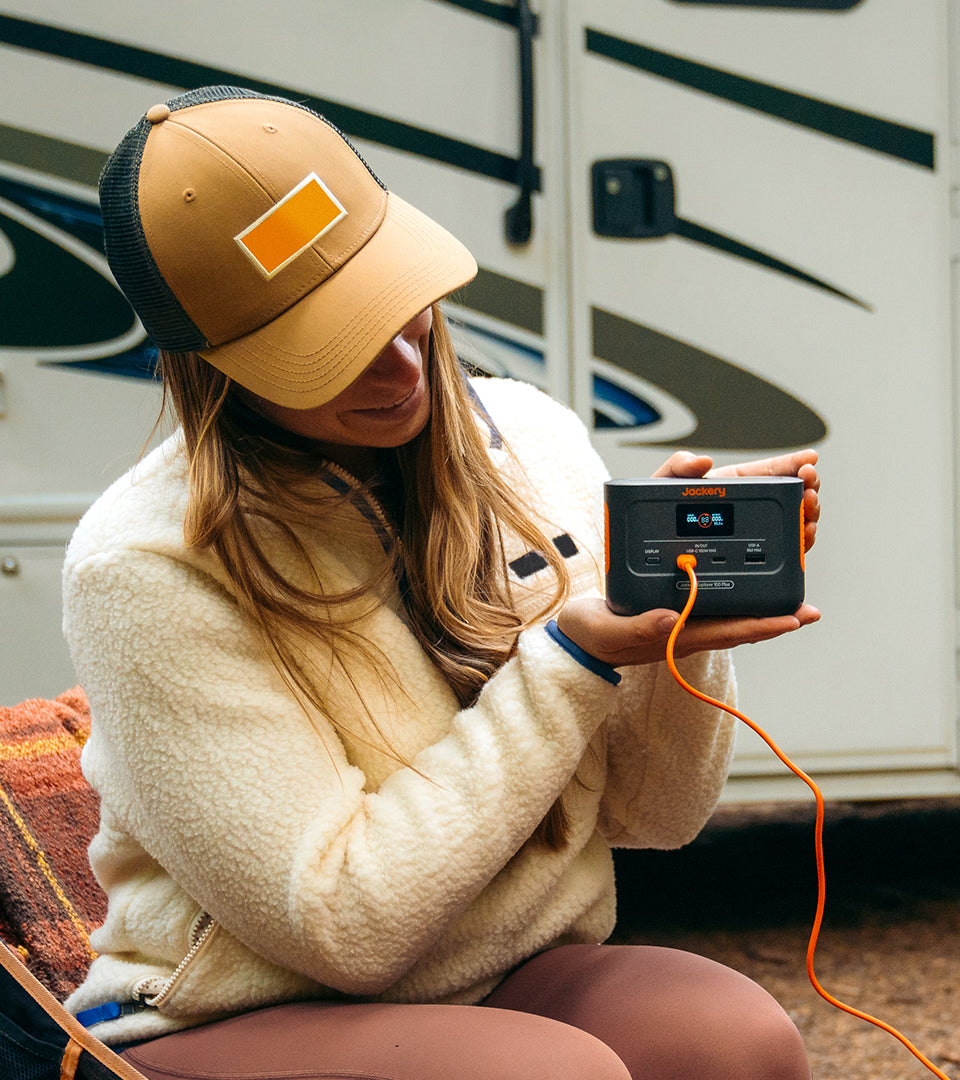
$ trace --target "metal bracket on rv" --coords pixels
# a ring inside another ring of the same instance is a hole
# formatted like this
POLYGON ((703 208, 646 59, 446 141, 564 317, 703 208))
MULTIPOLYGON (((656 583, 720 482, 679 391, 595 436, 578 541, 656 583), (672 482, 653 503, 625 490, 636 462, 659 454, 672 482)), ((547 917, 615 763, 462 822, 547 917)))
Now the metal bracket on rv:
POLYGON ((643 159, 607 159, 594 162, 592 166, 593 230, 598 236, 634 239, 644 239, 668 236, 676 228, 674 179, 670 165, 664 161, 643 159))

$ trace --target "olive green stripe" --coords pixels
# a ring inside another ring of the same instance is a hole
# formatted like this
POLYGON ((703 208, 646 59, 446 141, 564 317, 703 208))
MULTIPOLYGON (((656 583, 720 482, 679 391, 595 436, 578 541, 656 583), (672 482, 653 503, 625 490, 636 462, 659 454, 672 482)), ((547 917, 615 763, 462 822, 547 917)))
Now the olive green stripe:
MULTIPOLYGON (((827 433, 826 424, 812 409, 777 386, 729 362, 685 342, 595 307, 592 312, 595 355, 658 387, 683 403, 699 421, 696 430, 684 438, 668 440, 667 445, 712 450, 768 450, 810 445, 822 441, 827 433)), ((650 445, 626 440, 621 445, 650 445)))
POLYGON ((103 152, 48 136, 6 125, 0 124, 0 160, 33 170, 96 188, 102 167, 108 155, 103 152))
POLYGON ((471 309, 542 337, 544 330, 544 289, 495 272, 481 268, 473 282, 457 292, 455 299, 471 309))

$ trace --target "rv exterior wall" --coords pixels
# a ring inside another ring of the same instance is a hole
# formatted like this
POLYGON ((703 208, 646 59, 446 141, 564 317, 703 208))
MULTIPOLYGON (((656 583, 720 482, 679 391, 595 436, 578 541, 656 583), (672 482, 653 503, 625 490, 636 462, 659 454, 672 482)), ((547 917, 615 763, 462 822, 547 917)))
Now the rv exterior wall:
MULTIPOLYGON (((311 100, 342 127, 385 182, 458 234, 477 256, 482 273, 451 305, 465 356, 489 370, 533 381, 578 409, 615 477, 647 476, 676 446, 704 450, 724 462, 808 444, 821 452, 826 517, 806 570, 806 592, 825 616, 812 630, 738 654, 742 704, 835 799, 960 793, 957 711, 957 366, 960 318, 954 209, 959 132, 956 3, 891 0, 836 9, 615 0, 554 0, 539 3, 533 52, 535 185, 531 240, 511 245, 504 234, 504 212, 515 200, 520 131, 519 53, 512 1, 480 9, 432 0, 359 0, 348 6, 289 0, 280 34, 273 8, 240 0, 119 6, 107 0, 0 0, 0 65, 9 88, 0 105, 0 563, 0 608, 9 627, 0 661, 0 701, 58 694, 74 681, 59 631, 59 566, 64 543, 84 506, 133 462, 150 434, 160 394, 146 378, 143 334, 118 301, 97 243, 95 179, 105 156, 141 112, 183 88, 209 81, 235 82, 311 100), (614 238, 593 232, 591 166, 614 159, 665 163, 673 187, 674 219, 665 234, 651 239, 614 238)), ((743 733, 727 793, 728 799, 796 799, 805 794, 757 739, 743 733)))

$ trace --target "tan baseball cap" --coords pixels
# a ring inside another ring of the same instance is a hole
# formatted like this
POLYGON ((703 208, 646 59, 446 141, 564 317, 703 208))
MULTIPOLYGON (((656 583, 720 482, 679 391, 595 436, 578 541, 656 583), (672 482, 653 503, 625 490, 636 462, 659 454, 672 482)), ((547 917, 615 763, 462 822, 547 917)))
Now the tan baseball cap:
POLYGON ((386 189, 336 127, 301 104, 232 87, 206 87, 152 107, 122 141, 105 166, 100 185, 106 252, 113 274, 156 345, 172 351, 196 351, 230 378, 276 404, 307 409, 327 402, 349 385, 415 315, 474 277, 478 266, 469 251, 444 228, 386 189))

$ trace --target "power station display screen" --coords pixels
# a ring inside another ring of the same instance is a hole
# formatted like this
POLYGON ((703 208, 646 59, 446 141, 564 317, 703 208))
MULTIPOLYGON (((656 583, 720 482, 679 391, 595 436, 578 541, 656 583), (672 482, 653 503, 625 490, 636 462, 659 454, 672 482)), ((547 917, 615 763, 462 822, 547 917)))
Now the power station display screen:
POLYGON ((681 503, 676 506, 676 531, 678 536, 689 537, 714 536, 731 536, 734 532, 734 505, 729 502, 724 503, 681 503))

